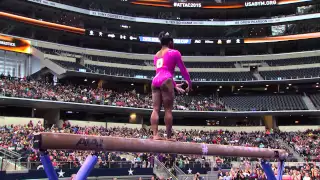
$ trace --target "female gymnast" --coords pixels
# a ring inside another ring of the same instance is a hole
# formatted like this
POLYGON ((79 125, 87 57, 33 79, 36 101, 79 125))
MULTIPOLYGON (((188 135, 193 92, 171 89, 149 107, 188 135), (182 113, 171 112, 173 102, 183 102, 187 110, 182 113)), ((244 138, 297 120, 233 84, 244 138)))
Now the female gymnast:
POLYGON ((165 121, 167 138, 168 140, 172 140, 172 122, 173 120, 172 113, 174 98, 174 89, 176 89, 178 93, 188 92, 192 89, 192 85, 189 74, 182 60, 181 53, 177 50, 173 50, 173 39, 168 32, 161 32, 159 35, 159 39, 161 43, 162 47, 160 51, 158 51, 154 58, 154 64, 156 68, 156 74, 152 81, 152 89, 153 111, 150 120, 153 133, 153 140, 159 140, 163 139, 159 136, 158 131, 159 112, 163 103, 165 113, 164 120, 165 121), (185 90, 182 88, 182 84, 176 84, 173 79, 175 68, 177 65, 188 86, 185 90))

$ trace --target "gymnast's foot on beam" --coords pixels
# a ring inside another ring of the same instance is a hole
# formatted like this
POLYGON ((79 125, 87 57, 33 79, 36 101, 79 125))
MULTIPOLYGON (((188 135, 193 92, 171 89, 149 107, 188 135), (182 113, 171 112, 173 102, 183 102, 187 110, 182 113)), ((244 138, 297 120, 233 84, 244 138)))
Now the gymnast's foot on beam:
POLYGON ((156 135, 151 138, 154 140, 163 140, 165 139, 159 136, 160 135, 156 135))
POLYGON ((177 140, 176 139, 171 137, 172 138, 166 138, 167 142, 168 141, 176 142, 177 140))

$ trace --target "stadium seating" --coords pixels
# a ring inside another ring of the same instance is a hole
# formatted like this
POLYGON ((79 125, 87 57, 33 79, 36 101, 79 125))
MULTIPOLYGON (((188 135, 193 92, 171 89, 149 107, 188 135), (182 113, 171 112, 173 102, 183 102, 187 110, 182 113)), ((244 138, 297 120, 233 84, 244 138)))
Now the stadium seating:
MULTIPOLYGON (((121 58, 111 57, 93 56, 89 56, 88 59, 93 61, 97 61, 110 63, 125 64, 132 65, 149 66, 153 66, 153 60, 138 60, 121 58)), ((185 66, 188 68, 234 68, 234 66, 235 62, 199 62, 184 62, 185 66)))
POLYGON ((279 66, 294 65, 305 64, 309 64, 320 63, 320 57, 318 56, 314 56, 316 57, 306 57, 300 58, 284 59, 276 60, 272 60, 264 61, 270 66, 279 66))
POLYGON ((269 80, 274 80, 289 79, 306 78, 319 77, 320 75, 320 68, 316 67, 317 68, 294 69, 290 70, 284 70, 278 71, 280 70, 270 71, 261 71, 259 72, 264 79, 269 80))
POLYGON ((235 68, 234 64, 237 62, 185 62, 185 66, 188 68, 235 68))
MULTIPOLYGON (((66 62, 54 60, 53 61, 66 68, 72 70, 86 69, 86 71, 89 72, 112 75, 142 78, 151 78, 155 75, 153 71, 147 71, 130 69, 120 68, 115 68, 104 66, 99 66, 85 63, 87 59, 88 60, 103 62, 122 64, 142 66, 153 66, 152 60, 137 60, 113 57, 100 56, 86 55, 79 55, 81 54, 67 52, 60 50, 59 51, 50 49, 42 48, 38 48, 42 51, 49 54, 62 55, 70 57, 83 56, 85 60, 84 63, 86 68, 81 65, 77 63, 66 62)), ((289 59, 272 60, 262 61, 251 61, 229 62, 185 62, 186 68, 235 68, 235 63, 244 64, 261 63, 265 62, 270 66, 281 66, 305 64, 309 64, 320 63, 320 57, 317 56, 313 57, 309 57, 289 59)), ((191 72, 190 75, 194 81, 248 81, 257 80, 250 71, 245 72, 191 72)), ((260 75, 266 80, 277 80, 290 79, 305 78, 320 77, 320 68, 315 67, 313 68, 307 68, 283 70, 265 71, 259 71, 260 75)))
POLYGON ((123 68, 118 68, 102 66, 91 65, 87 64, 86 67, 92 70, 93 72, 101 74, 104 74, 117 76, 134 77, 152 78, 155 74, 155 72, 153 71, 147 71, 131 69, 123 68))
POLYGON ((190 75, 193 79, 193 80, 200 81, 246 81, 255 80, 255 78, 252 74, 252 73, 248 71, 249 72, 191 72, 190 75))
MULTIPOLYGON (((209 72, 211 73, 205 72, 191 72, 190 75, 193 80, 198 81, 240 81, 253 80, 255 79, 251 73, 249 72, 209 72)), ((142 77, 151 78, 155 75, 155 71, 149 71, 139 70, 120 68, 115 68, 102 66, 90 65, 88 64, 85 66, 97 73, 121 76, 134 77, 142 77)))
POLYGON ((84 69, 88 72, 92 71, 91 70, 86 68, 86 67, 83 66, 78 63, 66 61, 52 60, 50 60, 54 62, 62 67, 66 68, 64 69, 79 71, 79 69, 84 69))
POLYGON ((310 98, 313 103, 317 109, 320 109, 320 95, 318 92, 317 94, 313 94, 309 95, 310 98))
POLYGON ((151 60, 141 60, 129 59, 113 57, 99 56, 87 56, 87 59, 94 61, 97 61, 111 63, 123 64, 134 65, 147 66, 145 65, 152 64, 153 66, 153 61, 151 60))
POLYGON ((308 109, 303 101, 301 96, 299 95, 260 95, 258 96, 232 96, 222 97, 222 101, 229 107, 240 111, 263 111, 284 110, 304 110, 308 109))

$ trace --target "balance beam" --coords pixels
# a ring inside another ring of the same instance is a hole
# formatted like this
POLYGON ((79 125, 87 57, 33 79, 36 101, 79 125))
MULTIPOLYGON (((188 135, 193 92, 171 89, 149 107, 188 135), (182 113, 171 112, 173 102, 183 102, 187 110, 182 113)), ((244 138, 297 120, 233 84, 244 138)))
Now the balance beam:
POLYGON ((87 136, 75 134, 57 133, 51 133, 46 132, 35 135, 34 148, 44 151, 48 149, 65 150, 80 150, 103 151, 139 152, 159 153, 176 154, 188 154, 201 155, 224 156, 252 157, 268 159, 287 159, 288 154, 285 150, 260 148, 254 147, 247 147, 223 145, 194 143, 184 142, 176 142, 156 140, 147 139, 129 138, 102 136, 87 136))

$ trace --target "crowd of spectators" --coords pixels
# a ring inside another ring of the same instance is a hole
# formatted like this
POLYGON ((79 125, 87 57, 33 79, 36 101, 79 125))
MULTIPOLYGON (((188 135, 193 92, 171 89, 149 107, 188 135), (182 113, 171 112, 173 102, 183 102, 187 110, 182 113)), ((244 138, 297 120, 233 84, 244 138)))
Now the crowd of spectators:
MULTIPOLYGON (((257 163, 255 166, 249 166, 246 168, 233 168, 229 171, 219 171, 218 178, 218 179, 225 180, 248 180, 246 179, 255 180, 263 180, 267 179, 266 175, 263 171, 261 165, 257 163)), ((305 163, 304 166, 298 167, 285 167, 283 175, 283 179, 290 180, 316 180, 320 179, 319 171, 319 167, 314 163, 305 163)), ((275 175, 279 174, 278 173, 278 168, 277 166, 273 164, 272 169, 275 175)))
MULTIPOLYGON (((47 83, 43 81, 39 81, 27 80, 26 78, 22 79, 10 78, 2 76, 1 80, 0 89, 0 93, 5 96, 12 97, 39 99, 57 101, 71 102, 95 104, 114 106, 124 107, 145 108, 152 109, 152 101, 151 94, 144 95, 134 92, 136 91, 126 92, 118 92, 111 90, 100 88, 92 88, 84 86, 68 85, 47 83)), ((207 98, 197 99, 189 97, 187 102, 185 98, 176 98, 175 101, 174 108, 180 110, 210 111, 219 111, 224 110, 224 106, 220 104, 215 98, 207 98)))
POLYGON ((309 131, 299 132, 285 132, 281 133, 281 137, 286 140, 286 142, 293 147, 295 151, 299 153, 300 155, 304 156, 305 160, 310 161, 319 161, 320 159, 320 145, 319 147, 320 142, 319 135, 320 135, 320 131, 318 129, 317 131, 313 130, 307 130, 309 131))
MULTIPOLYGON (((148 139, 152 135, 151 130, 146 128, 136 129, 121 127, 107 128, 94 126, 90 127, 83 127, 73 126, 66 121, 61 129, 54 126, 50 128, 46 128, 39 122, 35 124, 31 121, 27 124, 23 125, 8 125, 0 127, 0 146, 9 150, 16 151, 22 155, 22 160, 31 163, 31 168, 35 169, 40 167, 39 153, 32 148, 34 134, 40 132, 44 132, 67 133, 89 135, 112 136, 148 139)), ((177 131, 174 131, 174 137, 179 141, 194 143, 200 143, 219 144, 241 146, 267 148, 284 148, 276 139, 274 135, 264 132, 254 132, 250 133, 246 132, 216 131, 182 130, 177 131)), ((170 155, 166 154, 148 154, 144 153, 134 154, 130 154, 133 159, 126 159, 124 154, 117 152, 97 152, 99 160, 95 168, 118 168, 122 167, 133 168, 153 168, 155 155, 168 168, 172 168, 174 162, 180 169, 193 168, 197 163, 202 168, 207 168, 211 165, 206 161, 205 157, 199 156, 170 155)), ((223 179, 265 179, 265 175, 260 166, 252 163, 256 159, 241 159, 242 166, 235 168, 231 165, 232 161, 240 161, 236 159, 221 157, 216 157, 216 164, 215 168, 223 168, 218 178, 223 179), (227 173, 224 169, 222 165, 229 164, 227 173)), ((86 151, 73 151, 51 150, 49 154, 54 166, 58 168, 75 168, 81 166, 85 159, 85 157, 94 152, 86 151)), ((318 131, 305 131, 307 132, 285 133, 278 134, 281 136, 286 137, 288 142, 305 144, 303 146, 309 146, 308 143, 312 141, 316 150, 318 141, 314 136, 318 136, 318 131)), ((285 175, 290 176, 294 179, 308 179, 308 177, 319 177, 317 165, 310 163, 302 167, 286 168, 285 175)), ((277 168, 273 165, 273 169, 277 174, 277 168)), ((161 130, 161 134, 165 137, 165 132, 161 130)), ((314 147, 310 148, 312 153, 314 147)))

